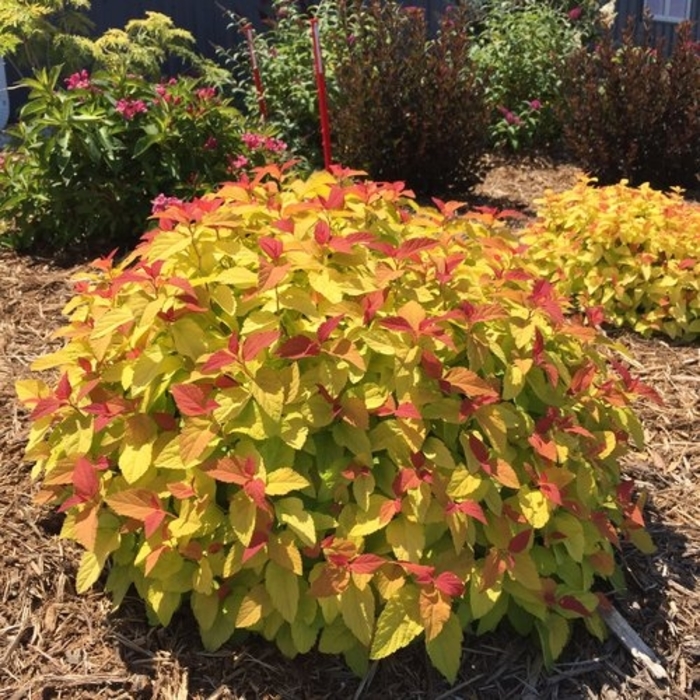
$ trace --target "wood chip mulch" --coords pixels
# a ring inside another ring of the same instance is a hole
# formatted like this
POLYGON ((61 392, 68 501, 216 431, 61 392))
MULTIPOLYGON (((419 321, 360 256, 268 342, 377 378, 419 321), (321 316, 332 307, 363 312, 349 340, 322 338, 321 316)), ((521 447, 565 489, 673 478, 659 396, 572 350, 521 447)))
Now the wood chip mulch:
MULTIPOLYGON (((677 346, 658 339, 647 340, 625 333, 618 338, 628 348, 637 375, 658 390, 665 405, 639 404, 648 446, 626 460, 625 471, 650 493, 646 516, 658 551, 649 557, 624 547, 620 557, 628 588, 616 598, 616 607, 661 660, 668 673, 669 681, 658 681, 612 636, 602 645, 577 627, 571 643, 553 670, 545 671, 536 644, 505 631, 466 639, 461 673, 451 689, 432 668, 420 644, 373 665, 364 679, 355 678, 338 659, 313 653, 288 661, 273 646, 253 637, 234 641, 217 653, 203 652, 192 616, 182 612, 168 629, 149 628, 140 601, 131 598, 115 613, 98 585, 88 595, 76 596, 74 585, 80 548, 59 539, 61 517, 31 502, 36 488, 29 478, 30 466, 22 462, 28 420, 15 401, 13 382, 28 375, 30 360, 57 345, 50 333, 61 324, 60 310, 70 292, 66 281, 72 271, 0 251, 0 697, 4 700, 94 699, 147 700, 316 700, 331 699, 422 700, 526 698, 632 700, 651 698, 690 699, 700 697, 700 367, 700 344, 677 346)), ((574 168, 535 163, 503 165, 480 194, 527 211, 530 202, 548 186, 560 189, 571 184, 576 174, 574 168)))

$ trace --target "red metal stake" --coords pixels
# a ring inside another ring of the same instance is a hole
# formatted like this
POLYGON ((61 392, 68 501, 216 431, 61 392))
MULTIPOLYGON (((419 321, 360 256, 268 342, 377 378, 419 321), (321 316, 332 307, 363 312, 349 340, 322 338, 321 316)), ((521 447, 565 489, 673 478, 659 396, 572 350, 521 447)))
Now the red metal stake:
POLYGON ((329 170, 332 162, 331 150, 330 131, 324 68, 321 51, 318 21, 317 17, 310 20, 313 45, 315 74, 318 96, 322 142, 325 168, 329 170))
POLYGON ((266 122, 268 113, 266 102, 264 96, 264 90, 257 59, 253 37, 253 25, 249 23, 243 27, 243 31, 246 37, 251 63, 254 83, 256 90, 259 109, 262 120, 266 122))

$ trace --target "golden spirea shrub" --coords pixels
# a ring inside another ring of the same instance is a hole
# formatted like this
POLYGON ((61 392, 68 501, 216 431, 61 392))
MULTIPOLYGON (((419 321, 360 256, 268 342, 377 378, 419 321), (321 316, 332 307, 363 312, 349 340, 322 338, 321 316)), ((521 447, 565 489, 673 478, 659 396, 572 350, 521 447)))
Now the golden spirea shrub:
POLYGON ((539 202, 538 218, 522 240, 529 246, 528 257, 534 262, 534 269, 555 283, 558 292, 571 296, 578 308, 599 309, 607 321, 616 326, 628 327, 644 335, 663 334, 673 339, 692 340, 700 335, 700 206, 684 200, 679 190, 666 194, 644 185, 638 188, 629 187, 627 182, 605 187, 593 187, 591 179, 581 179, 573 189, 560 194, 548 193, 539 202))
POLYGON ((76 279, 75 295, 65 308, 64 349, 36 360, 36 371, 57 370, 58 381, 22 380, 17 389, 33 420, 27 454, 42 485, 39 499, 66 513, 62 534, 85 547, 77 578, 78 590, 88 590, 106 566, 106 587, 118 606, 132 584, 146 603, 152 622, 166 625, 181 604, 192 606, 206 648, 215 649, 240 629, 259 633, 290 655, 317 648, 344 657, 356 671, 421 637, 434 664, 449 679, 458 673, 464 628, 489 631, 506 618, 521 634, 536 633, 549 662, 561 652, 577 617, 596 635, 604 634, 595 582, 616 576, 614 550, 623 535, 645 549, 650 545, 631 483, 620 476, 619 459, 643 434, 629 403, 643 389, 624 369, 614 370, 595 330, 566 315, 567 306, 551 284, 518 267, 524 247, 490 214, 458 216, 455 202, 421 208, 400 185, 352 180, 341 170, 296 181, 273 167, 194 202, 173 206, 158 214, 159 226, 120 264, 103 258, 76 279))

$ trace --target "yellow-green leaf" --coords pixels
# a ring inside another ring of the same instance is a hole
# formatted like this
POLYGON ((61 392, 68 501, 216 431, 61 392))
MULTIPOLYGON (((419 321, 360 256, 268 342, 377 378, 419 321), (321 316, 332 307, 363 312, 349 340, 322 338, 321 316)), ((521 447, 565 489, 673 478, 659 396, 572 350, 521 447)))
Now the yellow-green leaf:
POLYGON ((208 630, 215 622, 219 609, 219 599, 217 593, 205 594, 195 591, 191 594, 190 604, 194 615, 199 625, 202 630, 208 630))
POLYGON ((104 565, 104 560, 100 560, 93 552, 88 551, 84 551, 81 557, 80 565, 78 569, 76 580, 76 589, 78 593, 84 593, 97 581, 104 565))
POLYGON ((287 622, 292 623, 296 616, 299 603, 299 579, 294 573, 280 566, 275 561, 269 561, 265 570, 265 586, 273 605, 287 622))
POLYGON ((370 652, 370 659, 382 659, 411 643, 423 630, 423 626, 419 621, 415 610, 416 604, 416 595, 408 595, 409 591, 405 589, 402 593, 389 600, 377 620, 376 629, 370 652))
POLYGON ((250 499, 245 492, 239 491, 231 500, 229 507, 229 519, 232 527, 237 537, 246 547, 250 544, 253 534, 255 526, 257 510, 255 505, 250 499))
POLYGON ((304 489, 311 483, 303 476, 289 467, 284 467, 268 473, 265 492, 270 496, 274 496, 285 495, 291 491, 304 489))
POLYGON ((404 560, 419 563, 425 546, 425 526, 408 520, 404 516, 399 516, 390 522, 386 530, 386 537, 398 560, 404 560))
POLYGON ((277 517, 280 521, 286 524, 299 538, 304 545, 310 547, 316 545, 316 531, 313 518, 310 513, 306 510, 301 499, 294 497, 288 497, 275 502, 274 506, 277 517))
POLYGON ((426 647, 428 655, 433 665, 450 683, 454 683, 460 668, 462 653, 463 634, 458 617, 451 612, 439 634, 430 640, 426 640, 426 647))
POLYGON ((351 583, 340 596, 340 608, 342 617, 346 625, 364 646, 369 647, 375 622, 375 601, 371 586, 366 586, 362 591, 351 583))

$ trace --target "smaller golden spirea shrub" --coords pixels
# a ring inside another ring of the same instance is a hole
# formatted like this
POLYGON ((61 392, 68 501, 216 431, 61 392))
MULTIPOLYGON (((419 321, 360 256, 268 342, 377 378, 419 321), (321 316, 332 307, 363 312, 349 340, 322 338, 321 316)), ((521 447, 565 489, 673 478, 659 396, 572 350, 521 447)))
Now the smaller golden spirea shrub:
POLYGON ((159 224, 121 264, 104 258, 77 279, 75 297, 67 304, 66 347, 35 362, 35 370, 58 369, 58 382, 22 381, 17 391, 33 417, 27 453, 43 486, 39 497, 67 514, 62 534, 86 548, 77 575, 78 590, 86 591, 107 567, 106 587, 118 605, 133 584, 154 622, 166 625, 183 602, 192 606, 206 648, 217 648, 241 628, 263 635, 290 656, 313 648, 344 656, 355 671, 422 636, 433 664, 450 680, 458 674, 464 628, 489 631, 506 618, 522 634, 536 633, 549 662, 561 652, 577 617, 595 634, 603 635, 596 587, 616 574, 614 550, 623 535, 645 549, 650 545, 631 483, 620 478, 619 457, 643 435, 629 404, 640 388, 624 369, 612 370, 594 330, 564 316, 565 306, 550 284, 516 267, 522 247, 492 215, 457 216, 454 202, 421 209, 401 185, 352 180, 340 170, 294 181, 274 167, 196 201, 171 207, 158 214, 159 224))
POLYGON ((645 335, 659 333, 674 339, 692 340, 700 335, 700 205, 685 201, 679 192, 663 193, 644 185, 638 188, 629 187, 626 181, 607 187, 592 187, 593 180, 584 178, 572 189, 561 194, 548 193, 539 202, 538 220, 530 227, 523 239, 529 246, 528 257, 533 261, 535 269, 554 283, 559 293, 570 295, 578 308, 592 310, 615 326, 625 326, 645 335))

